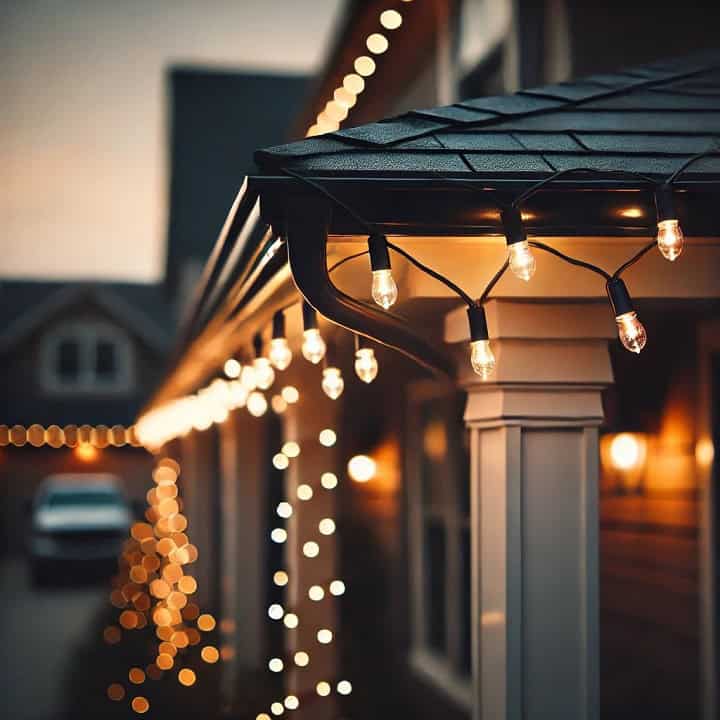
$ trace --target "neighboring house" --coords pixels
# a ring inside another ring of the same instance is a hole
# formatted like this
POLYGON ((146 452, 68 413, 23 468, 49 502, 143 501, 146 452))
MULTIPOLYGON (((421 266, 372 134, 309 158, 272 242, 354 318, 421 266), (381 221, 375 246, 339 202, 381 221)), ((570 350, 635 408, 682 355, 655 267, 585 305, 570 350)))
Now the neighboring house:
POLYGON ((612 73, 604 52, 589 53, 591 39, 611 36, 618 58, 659 61, 666 51, 658 32, 680 52, 713 42, 707 26, 664 26, 622 38, 618 26, 648 26, 644 3, 628 3, 588 25, 579 3, 481 2, 396 3, 404 18, 374 62, 339 133, 336 107, 327 105, 353 68, 387 3, 352 2, 314 97, 297 119, 296 135, 329 133, 256 154, 260 170, 242 190, 205 273, 175 366, 150 404, 154 408, 207 387, 229 356, 248 361, 256 332, 268 341, 273 312, 299 302, 298 288, 328 320, 319 323, 345 379, 345 393, 334 403, 319 390, 321 370, 301 358, 302 324, 297 305, 287 310, 287 335, 296 358, 266 394, 279 415, 233 411, 224 423, 176 438, 163 449, 181 462, 205 553, 224 573, 216 598, 235 666, 228 703, 265 720, 270 702, 292 692, 301 699, 297 717, 319 720, 338 716, 503 719, 517 718, 648 717, 715 718, 717 551, 711 519, 717 511, 710 439, 720 435, 710 398, 717 399, 717 301, 718 226, 711 211, 718 174, 717 157, 698 164, 692 177, 709 195, 687 191, 688 250, 673 266, 654 255, 631 273, 634 292, 654 345, 636 359, 620 348, 602 284, 546 259, 530 284, 504 279, 491 302, 490 330, 498 345, 498 375, 485 385, 468 371, 466 314, 444 287, 393 255, 400 294, 396 317, 368 309, 370 282, 366 257, 347 264, 327 282, 326 265, 367 248, 367 228, 316 189, 287 177, 286 169, 311 177, 426 263, 441 270, 478 297, 505 255, 495 198, 467 193, 466 181, 496 192, 516 192, 562 168, 590 165, 600 171, 601 184, 573 184, 541 197, 526 215, 530 233, 605 267, 616 267, 656 233, 652 194, 602 171, 620 166, 661 179, 720 134, 717 54, 612 73), (634 431, 647 442, 640 481, 626 476, 601 449, 620 431, 634 431), (368 386, 355 379, 350 329, 372 339, 380 367, 377 380, 368 386), (319 658, 305 670, 289 663, 272 693, 260 696, 258 680, 271 656, 289 658, 300 648, 319 658), (268 536, 275 524, 279 486, 294 508, 281 561, 268 536), (299 615, 301 625, 281 642, 267 616, 267 603, 279 601, 299 615), (352 483, 346 461, 359 454, 370 454, 378 466, 373 481, 352 483), (342 577, 349 591, 339 599, 307 600, 311 586, 342 577), (299 441, 302 451, 283 474, 272 465, 284 441, 299 441), (318 693, 317 682, 353 681, 351 697, 318 693), (323 428, 337 430, 338 445, 322 451, 316 439, 323 428), (337 520, 338 535, 323 540, 316 530, 327 516, 337 520), (286 407, 277 398, 288 385, 300 390, 300 403, 286 407), (335 644, 322 648, 314 637, 319 626, 335 630, 335 644), (473 43, 479 20, 485 20, 492 42, 473 43), (483 98, 530 84, 543 86, 517 95, 483 98), (578 68, 603 75, 565 84, 578 68), (334 492, 320 480, 330 470, 340 479, 334 492), (451 379, 429 378, 427 367, 451 371, 451 379), (278 568, 291 575, 287 586, 272 585, 278 568), (319 540, 320 556, 308 557, 304 543, 319 540))

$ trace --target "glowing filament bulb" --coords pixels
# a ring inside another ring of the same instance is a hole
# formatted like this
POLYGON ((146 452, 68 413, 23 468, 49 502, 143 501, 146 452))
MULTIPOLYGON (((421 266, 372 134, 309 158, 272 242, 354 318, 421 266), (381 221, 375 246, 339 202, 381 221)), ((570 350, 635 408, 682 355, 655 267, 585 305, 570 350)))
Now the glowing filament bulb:
POLYGON ((536 262, 534 256, 531 251, 527 240, 523 240, 518 242, 513 243, 508 246, 508 251, 509 265, 511 270, 516 277, 525 281, 529 281, 535 273, 536 267, 536 262))
POLYGON ((362 381, 369 384, 375 379, 378 373, 378 365, 373 348, 359 348, 356 352, 356 358, 354 366, 356 374, 362 381))
POLYGON ((287 339, 283 337, 271 339, 270 344, 269 359, 273 366, 279 370, 284 370, 290 365, 292 358, 292 354, 287 339))
POLYGON ((395 281, 393 277, 391 269, 386 269, 372 270, 372 282, 371 291, 372 297, 375 303, 387 310, 397 301, 398 295, 398 289, 395 281))
POLYGON ((240 384, 249 392, 251 392, 257 388, 256 373, 254 367, 251 365, 244 365, 241 370, 240 377, 240 384))
POLYGON ((326 345, 317 328, 311 328, 304 331, 303 336, 302 353, 305 359, 314 364, 319 363, 325 355, 326 349, 326 345))
POLYGON ((471 351, 471 364, 475 373, 479 375, 483 380, 487 380, 493 372, 495 368, 495 358, 491 348, 489 340, 475 340, 470 343, 471 351))
POLYGON ((323 369, 322 389, 326 395, 332 399, 336 399, 342 394, 344 387, 344 381, 342 377, 340 369, 335 367, 328 367, 323 369))
POLYGON ((271 361, 264 357, 258 357, 254 359, 253 365, 255 372, 255 378, 258 389, 265 390, 269 388, 273 383, 275 379, 275 374, 270 362, 271 361))
POLYGON ((635 311, 631 311, 619 315, 615 318, 618 328, 618 333, 620 341, 625 348, 630 351, 639 354, 646 344, 647 338, 645 328, 639 320, 635 311))
POLYGON ((684 244, 684 235, 677 219, 667 219, 658 222, 657 244, 660 251, 664 258, 670 261, 674 261, 682 252, 684 244))
POLYGON ((250 393, 247 400, 246 405, 248 411, 252 416, 257 417, 264 415, 267 410, 267 401, 262 393, 255 391, 250 393))

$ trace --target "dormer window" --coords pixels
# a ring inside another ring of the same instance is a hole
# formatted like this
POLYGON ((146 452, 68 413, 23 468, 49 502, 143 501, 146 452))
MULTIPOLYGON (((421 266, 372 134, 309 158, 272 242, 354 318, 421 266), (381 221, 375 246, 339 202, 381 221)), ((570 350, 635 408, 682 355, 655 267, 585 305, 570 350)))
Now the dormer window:
POLYGON ((92 393, 122 393, 130 391, 133 383, 132 350, 130 340, 124 332, 107 322, 67 322, 46 335, 42 343, 40 374, 41 385, 47 391, 53 393, 87 392, 92 393))

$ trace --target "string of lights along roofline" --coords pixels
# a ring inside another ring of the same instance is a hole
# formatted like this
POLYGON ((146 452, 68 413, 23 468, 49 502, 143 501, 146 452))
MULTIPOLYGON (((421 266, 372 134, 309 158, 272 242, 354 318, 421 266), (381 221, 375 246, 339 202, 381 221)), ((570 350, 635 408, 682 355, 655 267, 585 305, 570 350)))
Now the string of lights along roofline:
MULTIPOLYGON (((377 67, 375 57, 381 56, 389 50, 390 42, 386 33, 398 30, 403 25, 403 15, 397 8, 387 8, 378 14, 378 30, 368 35, 365 42, 369 54, 361 54, 353 60, 353 72, 345 75, 342 84, 334 90, 332 99, 328 100, 324 108, 316 117, 316 121, 306 130, 306 136, 309 137, 339 130, 341 124, 347 119, 350 112, 357 102, 358 97, 364 90, 368 79, 375 74, 377 67)), ((406 5, 414 0, 400 0, 406 5)))
MULTIPOLYGON (((479 300, 474 299, 453 281, 419 261, 405 250, 389 242, 383 233, 325 187, 322 183, 286 168, 283 172, 317 190, 344 210, 369 232, 368 249, 372 277, 371 294, 377 305, 387 311, 398 299, 397 285, 393 277, 388 248, 400 254, 423 272, 446 285, 466 303, 470 336, 470 362, 474 371, 483 380, 491 379, 497 363, 491 347, 484 304, 495 285, 509 268, 516 277, 526 282, 530 281, 536 270, 536 263, 531 247, 549 253, 569 264, 583 268, 602 277, 618 329, 618 336, 623 346, 631 352, 640 353, 647 343, 647 333, 639 319, 627 287, 621 277, 622 273, 655 248, 670 262, 674 262, 684 250, 684 236, 675 206, 673 183, 697 161, 707 157, 720 155, 720 151, 715 148, 690 157, 667 178, 659 182, 647 176, 623 170, 599 170, 592 168, 575 168, 559 171, 528 188, 510 203, 500 208, 500 219, 507 246, 507 259, 486 287, 479 300), (657 216, 657 234, 655 240, 642 248, 612 273, 584 260, 570 256, 544 243, 528 238, 521 214, 522 204, 548 185, 572 174, 594 174, 632 178, 653 189, 657 216)), ((478 190, 467 183, 461 183, 463 187, 478 190)))

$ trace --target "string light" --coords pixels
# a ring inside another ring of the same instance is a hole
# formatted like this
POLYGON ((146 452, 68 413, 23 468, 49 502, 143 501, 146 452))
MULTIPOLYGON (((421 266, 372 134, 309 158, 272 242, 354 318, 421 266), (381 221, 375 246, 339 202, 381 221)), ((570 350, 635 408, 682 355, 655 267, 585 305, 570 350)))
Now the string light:
POLYGON ((315 602, 321 601, 325 596, 325 592, 321 586, 317 585, 312 585, 308 590, 308 595, 309 599, 315 602))
POLYGON ((495 359, 490 345, 485 311, 482 306, 475 305, 467 309, 468 318, 470 327, 470 352, 471 364, 474 372, 480 376, 482 380, 487 380, 495 369, 495 359))
POLYGON ((287 538, 287 532, 282 528, 274 528, 271 532, 271 538, 273 542, 280 544, 286 542, 287 538))
POLYGON ((294 629, 298 627, 299 621, 298 616, 293 613, 286 613, 283 619, 284 625, 289 629, 294 629))
POLYGON ((324 393, 333 400, 337 399, 342 393, 344 389, 344 381, 340 369, 336 367, 327 367, 323 369, 323 374, 321 386, 324 393))
POLYGON ((289 710, 296 710, 299 706, 299 699, 294 695, 289 695, 285 698, 284 703, 285 707, 289 710))
POLYGON ((255 417, 261 417, 266 413, 268 406, 265 396, 260 391, 253 391, 248 396, 246 406, 249 413, 255 417))
POLYGON ((620 278, 614 277, 607 282, 607 290, 618 328, 619 339, 624 347, 629 351, 639 354, 645 346, 647 339, 646 331, 638 317, 626 286, 620 278))
POLYGON ((352 686, 350 682, 346 680, 343 680, 337 683, 337 690, 338 694, 343 695, 350 695, 352 691, 352 686))
POLYGON ((288 441, 283 444, 282 449, 282 453, 290 458, 294 458, 298 457, 301 451, 300 445, 294 441, 288 441))
POLYGON ((305 359, 314 364, 318 364, 322 360, 325 355, 326 347, 325 343, 319 331, 316 311, 304 300, 302 305, 303 325, 304 329, 303 334, 302 353, 305 359))
POLYGON ((268 616, 273 620, 281 620, 284 614, 284 610, 281 605, 277 604, 272 604, 268 609, 268 616))
POLYGON ((297 488, 296 493, 299 500, 305 501, 309 501, 313 496, 313 490, 311 486, 307 484, 300 484, 297 488))
POLYGON ((337 477, 334 473, 328 472, 324 472, 321 477, 321 483, 322 487, 328 490, 331 490, 337 487, 338 481, 337 477))
POLYGON ((376 304, 387 310, 398 300, 398 289, 392 273, 386 237, 381 234, 373 234, 369 236, 368 243, 369 254, 372 274, 371 295, 376 304))
POLYGON ((278 516, 284 519, 287 519, 291 517, 293 513, 293 509, 291 505, 287 502, 282 502, 278 504, 276 511, 278 516))
POLYGON ((242 367, 240 363, 237 359, 233 358, 229 358, 224 364, 224 372, 226 376, 230 379, 235 379, 239 378, 242 367))
POLYGON ((285 335, 285 314, 281 311, 274 313, 272 324, 272 337, 270 343, 269 359, 273 366, 281 371, 285 370, 291 364, 292 358, 292 353, 285 335))
POLYGON ((364 382, 369 384, 377 377, 378 371, 378 364, 373 349, 368 347, 361 347, 356 350, 354 368, 357 376, 364 382))
POLYGON ((324 518, 319 522, 318 527, 320 533, 327 536, 332 535, 335 531, 336 527, 334 521, 330 518, 324 518))
POLYGON ((319 441, 322 446, 327 447, 331 447, 335 445, 337 438, 336 433, 331 429, 326 428, 321 431, 319 435, 319 441))
POLYGON ((282 388, 281 393, 282 398, 289 404, 296 404, 299 400, 299 391, 293 386, 286 386, 282 388))
POLYGON ((294 660, 295 664, 299 667, 305 667, 309 664, 310 660, 309 654, 303 651, 299 651, 294 654, 294 660))
POLYGON ((317 641, 321 644, 330 644, 333 639, 333 635, 332 631, 326 628, 321 628, 323 629, 318 630, 316 634, 317 641))
POLYGON ((656 188, 655 199, 658 221, 657 246, 664 258, 673 262, 682 252, 684 244, 684 235, 679 223, 675 209, 672 188, 668 183, 664 183, 656 188))
POLYGON ((333 580, 330 584, 329 589, 330 593, 334 596, 340 596, 345 593, 346 587, 343 581, 339 580, 333 580))
POLYGON ((321 681, 316 684, 316 692, 319 696, 324 697, 329 696, 331 692, 331 687, 329 683, 325 681, 321 681))
POLYGON ((349 460, 347 468, 350 476, 354 481, 362 483, 368 482, 375 476, 377 469, 375 461, 367 455, 356 455, 349 460))
POLYGON ((525 281, 529 281, 535 273, 536 262, 529 246, 524 228, 520 211, 515 205, 502 210, 501 215, 508 251, 509 266, 515 276, 525 281))
POLYGON ((262 336, 258 333, 254 336, 253 343, 255 350, 256 356, 253 362, 253 367, 255 371, 255 378, 256 386, 261 390, 267 390, 273 384, 275 377, 274 371, 269 359, 262 355, 263 345, 262 336))

